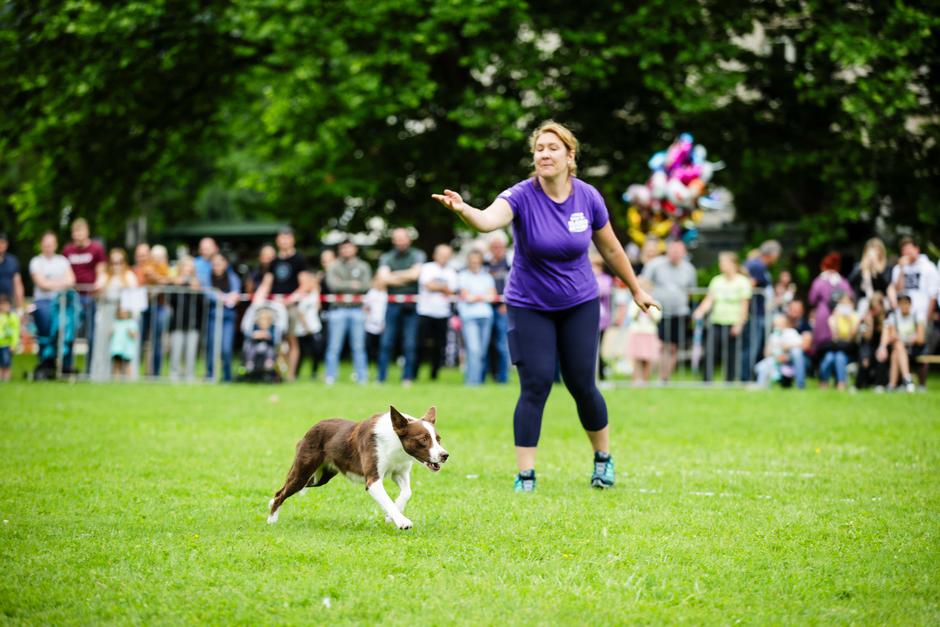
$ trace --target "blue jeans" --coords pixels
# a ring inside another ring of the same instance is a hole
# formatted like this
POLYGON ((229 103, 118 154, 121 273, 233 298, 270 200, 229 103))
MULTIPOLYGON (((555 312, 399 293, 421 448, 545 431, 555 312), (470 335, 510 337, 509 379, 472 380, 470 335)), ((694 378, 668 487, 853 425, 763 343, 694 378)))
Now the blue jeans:
POLYGON ((161 373, 162 363, 162 342, 166 326, 168 310, 166 306, 151 302, 150 307, 141 314, 141 337, 145 343, 149 338, 151 345, 151 359, 150 370, 152 375, 159 377, 161 373))
MULTIPOLYGON (((80 294, 81 316, 81 326, 84 330, 84 334, 87 341, 87 349, 85 363, 85 372, 90 374, 91 362, 91 355, 93 355, 94 338, 95 332, 96 301, 94 296, 90 294, 80 294)), ((69 349, 67 360, 70 363, 64 363, 62 367, 67 368, 71 367, 71 363, 73 351, 69 349)))
MULTIPOLYGON (((499 312, 499 304, 492 308, 494 313, 492 320, 490 347, 496 358, 496 367, 494 377, 495 382, 500 383, 508 383, 510 359, 507 335, 508 327, 508 314, 499 312)), ((484 379, 486 374, 486 369, 484 369, 484 379)))
POLYGON ((804 389, 806 384, 806 358, 805 354, 801 348, 794 348, 790 350, 790 362, 794 371, 794 378, 798 389, 804 389))
POLYGON ((338 378, 339 363, 346 336, 348 332, 354 368, 358 383, 362 384, 368 381, 367 359, 365 345, 364 313, 361 307, 334 307, 327 312, 329 323, 327 327, 327 345, 325 358, 326 376, 328 380, 334 381, 338 378))
POLYGON ((820 382, 827 383, 834 371, 837 383, 845 383, 847 380, 847 368, 849 360, 847 355, 844 351, 832 350, 824 354, 820 367, 820 382))
POLYGON ((478 385, 483 383, 483 375, 486 368, 486 361, 492 324, 492 318, 462 318, 461 320, 464 343, 466 354, 466 361, 465 384, 470 385, 478 385))
POLYGON ((402 374, 402 381, 413 381, 416 375, 417 363, 418 333, 418 316, 414 304, 396 303, 389 302, 387 307, 384 332, 382 336, 378 365, 378 382, 384 382, 387 377, 388 367, 394 351, 399 332, 401 333, 405 364, 402 374))
POLYGON ((755 307, 752 300, 750 315, 742 330, 741 337, 741 381, 751 381, 753 377, 752 371, 754 366, 763 354, 766 329, 764 311, 754 312, 755 307))
MULTIPOLYGON (((236 314, 234 309, 224 308, 222 316, 221 341, 222 380, 227 382, 232 380, 232 354, 234 339, 236 314)), ((216 314, 215 304, 209 308, 208 316, 206 357, 207 369, 206 374, 208 378, 212 378, 214 374, 215 356, 214 348, 215 336, 216 314)))

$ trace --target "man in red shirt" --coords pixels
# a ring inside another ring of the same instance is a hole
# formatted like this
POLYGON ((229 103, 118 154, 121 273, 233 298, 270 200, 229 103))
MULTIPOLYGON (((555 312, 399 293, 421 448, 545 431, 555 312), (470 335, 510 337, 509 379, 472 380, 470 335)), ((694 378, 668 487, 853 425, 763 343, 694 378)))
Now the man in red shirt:
MULTIPOLYGON (((63 254, 69 262, 75 276, 76 288, 79 293, 82 307, 82 320, 78 333, 84 332, 88 345, 87 355, 91 355, 94 337, 95 302, 93 291, 97 276, 104 271, 107 259, 104 248, 99 242, 91 240, 88 222, 83 218, 77 218, 71 225, 72 241, 63 248, 63 254)), ((63 364, 63 369, 71 369, 71 364, 63 364)), ((90 359, 86 359, 86 372, 90 363, 90 359)), ((71 355, 73 351, 69 350, 66 354, 71 355)))

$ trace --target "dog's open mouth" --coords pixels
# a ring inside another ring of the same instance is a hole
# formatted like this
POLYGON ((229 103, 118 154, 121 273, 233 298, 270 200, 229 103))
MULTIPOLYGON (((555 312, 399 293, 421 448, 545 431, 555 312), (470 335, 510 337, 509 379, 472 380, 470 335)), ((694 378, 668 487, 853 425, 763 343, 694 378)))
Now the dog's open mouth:
POLYGON ((424 462, 424 463, 432 472, 436 472, 440 470, 442 464, 438 463, 428 462, 424 462))

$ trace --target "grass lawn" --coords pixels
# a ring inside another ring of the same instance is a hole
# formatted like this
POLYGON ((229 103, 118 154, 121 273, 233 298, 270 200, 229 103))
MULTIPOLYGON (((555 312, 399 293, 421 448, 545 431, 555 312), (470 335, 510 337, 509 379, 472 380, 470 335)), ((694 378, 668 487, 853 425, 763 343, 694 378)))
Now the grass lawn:
POLYGON ((783 391, 620 389, 604 392, 610 408, 618 485, 607 493, 588 489, 591 455, 568 395, 556 388, 548 404, 539 457, 537 494, 514 495, 511 421, 517 386, 467 389, 453 383, 358 388, 348 385, 219 386, 16 384, 0 387, 0 621, 14 623, 182 623, 597 624, 610 623, 937 624, 940 620, 940 395, 881 395, 783 391), (277 525, 265 525, 266 503, 283 481, 296 442, 311 424, 330 415, 361 419, 390 403, 413 415, 437 404, 440 432, 452 458, 438 475, 416 465, 413 472, 414 495, 407 513, 416 527, 403 533, 388 525, 362 487, 340 478, 285 502, 277 525))

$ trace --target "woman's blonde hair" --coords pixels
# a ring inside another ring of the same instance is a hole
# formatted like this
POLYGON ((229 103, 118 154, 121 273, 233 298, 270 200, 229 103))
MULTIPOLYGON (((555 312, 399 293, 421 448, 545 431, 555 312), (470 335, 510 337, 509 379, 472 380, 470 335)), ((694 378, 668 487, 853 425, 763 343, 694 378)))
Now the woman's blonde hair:
MULTIPOLYGON (((576 176, 577 172, 577 164, 576 160, 578 155, 579 143, 572 131, 562 124, 551 120, 547 120, 538 126, 530 136, 529 140, 530 152, 534 153, 536 144, 539 136, 544 133, 551 133, 557 136, 562 143, 566 148, 568 152, 572 153, 572 161, 569 167, 569 176, 576 176)), ((534 176, 535 170, 529 175, 534 176)))
POLYGON ((860 264, 863 270, 867 270, 871 272, 884 272, 886 265, 887 252, 883 241, 879 238, 875 237, 868 240, 864 245, 862 257, 860 264), (868 252, 872 249, 876 250, 878 254, 878 258, 873 267, 870 267, 868 252))

